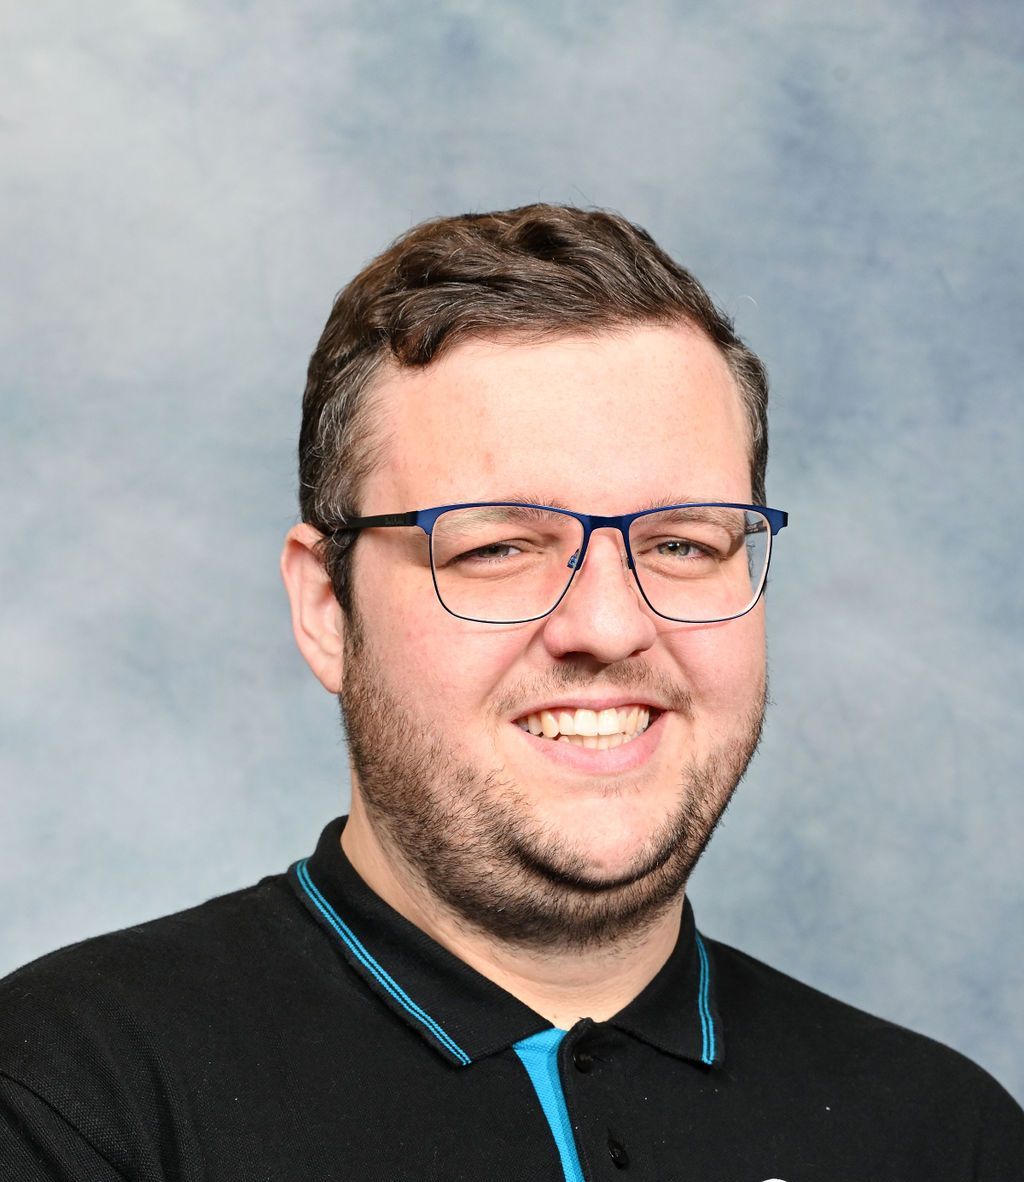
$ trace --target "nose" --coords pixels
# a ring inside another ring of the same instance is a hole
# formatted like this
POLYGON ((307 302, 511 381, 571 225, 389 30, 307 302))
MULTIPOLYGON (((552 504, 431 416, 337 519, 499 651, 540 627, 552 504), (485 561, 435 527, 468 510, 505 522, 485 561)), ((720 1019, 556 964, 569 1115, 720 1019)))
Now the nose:
POLYGON ((633 575, 629 570, 620 536, 614 531, 602 529, 592 533, 585 557, 561 603, 545 622, 544 635, 545 643, 552 654, 561 658, 572 653, 586 654, 605 664, 626 659, 650 648, 657 634, 654 618, 641 596, 633 575))

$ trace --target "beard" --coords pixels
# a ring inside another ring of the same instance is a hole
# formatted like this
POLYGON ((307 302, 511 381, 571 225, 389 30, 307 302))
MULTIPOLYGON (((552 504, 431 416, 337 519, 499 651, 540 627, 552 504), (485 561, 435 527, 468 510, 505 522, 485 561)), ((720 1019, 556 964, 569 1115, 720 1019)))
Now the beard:
MULTIPOLYGON (((546 951, 632 945, 678 899, 758 746, 763 726, 766 686, 732 738, 720 743, 701 762, 691 761, 681 768, 673 808, 620 873, 600 878, 589 872, 586 850, 534 817, 528 797, 502 767, 487 769, 460 759, 442 729, 431 732, 388 689, 384 671, 371 652, 356 612, 346 628, 344 689, 339 700, 359 792, 382 846, 458 922, 517 947, 546 951)), ((599 682, 630 690, 657 689, 659 698, 683 715, 692 715, 692 699, 641 661, 632 659, 602 668, 599 682)), ((555 674, 558 689, 595 685, 593 668, 567 661, 555 674)), ((503 696, 505 718, 538 687, 503 696)), ((611 796, 631 789, 621 786, 608 790, 611 796)))

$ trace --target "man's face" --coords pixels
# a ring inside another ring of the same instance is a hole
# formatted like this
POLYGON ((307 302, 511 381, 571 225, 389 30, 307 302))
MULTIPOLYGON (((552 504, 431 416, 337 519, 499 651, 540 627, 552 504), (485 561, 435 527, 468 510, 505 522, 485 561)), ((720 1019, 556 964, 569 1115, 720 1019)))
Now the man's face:
MULTIPOLYGON (((568 593, 554 612, 540 621, 509 626, 467 622, 447 614, 434 595, 425 535, 413 528, 366 530, 354 548, 354 615, 346 639, 343 699, 354 769, 353 784, 384 847, 461 918, 509 939, 536 945, 592 942, 655 914, 677 896, 755 748, 765 703, 764 606, 736 620, 706 625, 678 624, 653 615, 637 592, 617 531, 598 530, 568 593), (644 733, 605 751, 533 735, 520 724, 530 713, 647 708, 653 721, 644 733)), ((469 501, 528 500, 606 516, 684 500, 750 502, 749 432, 735 384, 719 352, 703 335, 685 326, 650 327, 532 344, 512 341, 466 343, 424 370, 398 371, 380 380, 378 404, 389 434, 386 458, 364 487, 361 510, 367 516, 469 501)))

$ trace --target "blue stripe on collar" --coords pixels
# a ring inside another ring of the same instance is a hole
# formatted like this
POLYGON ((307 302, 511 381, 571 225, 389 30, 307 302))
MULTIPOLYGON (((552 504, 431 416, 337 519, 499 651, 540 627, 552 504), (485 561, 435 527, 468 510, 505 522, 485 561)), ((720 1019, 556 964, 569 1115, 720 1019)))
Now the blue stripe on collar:
POLYGON ((710 1011, 709 1000, 710 969, 708 955, 699 932, 695 932, 695 938, 700 960, 700 974, 698 994, 698 1010, 700 1018, 702 1035, 702 1050, 701 1061, 710 1066, 714 1061, 716 1048, 714 1022, 710 1011))
POLYGON ((361 942, 324 897, 313 882, 307 868, 307 858, 296 863, 296 872, 299 883, 313 904, 359 962, 391 997, 417 1022, 427 1030, 447 1052, 456 1058, 462 1066, 473 1062, 470 1057, 444 1030, 436 1021, 411 999, 397 983, 370 954, 361 942))

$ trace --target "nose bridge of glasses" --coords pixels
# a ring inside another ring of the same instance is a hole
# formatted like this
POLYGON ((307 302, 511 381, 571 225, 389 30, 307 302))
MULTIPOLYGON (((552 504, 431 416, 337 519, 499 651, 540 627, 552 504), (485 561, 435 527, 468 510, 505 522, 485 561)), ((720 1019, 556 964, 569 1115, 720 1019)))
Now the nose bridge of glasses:
POLYGON ((578 550, 573 553, 567 565, 575 572, 580 570, 588 553, 593 533, 599 530, 611 530, 618 533, 620 541, 619 549, 623 564, 628 570, 635 570, 628 540, 628 521, 619 516, 611 517, 589 515, 583 520, 584 534, 582 542, 578 550))

